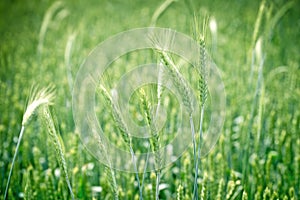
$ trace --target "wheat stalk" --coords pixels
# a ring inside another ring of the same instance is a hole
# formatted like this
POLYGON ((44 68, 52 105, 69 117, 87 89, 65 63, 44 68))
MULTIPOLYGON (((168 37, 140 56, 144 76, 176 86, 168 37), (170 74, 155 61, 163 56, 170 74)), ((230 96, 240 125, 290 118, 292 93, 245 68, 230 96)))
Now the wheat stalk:
POLYGON ((197 68, 198 71, 200 76, 199 80, 200 102, 200 111, 199 132, 199 142, 197 151, 197 155, 195 169, 194 188, 193 199, 198 199, 198 188, 197 184, 198 172, 199 164, 201 157, 201 150, 203 138, 203 121, 205 108, 205 104, 207 99, 208 90, 207 79, 207 58, 206 51, 205 36, 208 19, 209 18, 204 18, 202 33, 200 31, 198 25, 198 21, 196 17, 196 15, 194 19, 195 25, 195 36, 200 48, 199 57, 199 65, 197 68))
POLYGON ((45 105, 51 105, 54 99, 54 88, 51 86, 39 90, 37 87, 32 87, 30 96, 27 105, 25 112, 22 119, 21 128, 15 152, 13 158, 12 163, 9 174, 5 191, 4 195, 4 199, 6 200, 7 199, 8 191, 9 186, 13 168, 15 163, 16 158, 26 125, 28 124, 32 116, 40 106, 45 105))
POLYGON ((163 64, 160 60, 158 68, 158 75, 157 92, 157 97, 158 101, 157 102, 157 106, 155 116, 155 120, 157 120, 159 111, 160 109, 161 104, 161 100, 162 94, 164 90, 163 83, 164 85, 164 81, 163 77, 164 75, 163 64))

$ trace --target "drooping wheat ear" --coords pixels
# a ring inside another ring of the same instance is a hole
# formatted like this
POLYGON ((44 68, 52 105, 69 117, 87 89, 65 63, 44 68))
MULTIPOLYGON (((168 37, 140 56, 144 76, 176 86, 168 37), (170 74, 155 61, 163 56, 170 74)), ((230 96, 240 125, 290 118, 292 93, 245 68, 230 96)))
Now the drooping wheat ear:
POLYGON ((122 138, 126 144, 127 145, 130 147, 132 147, 132 139, 126 124, 123 119, 119 110, 119 109, 113 100, 110 94, 102 84, 100 84, 99 88, 98 86, 98 91, 101 93, 105 100, 105 103, 110 107, 113 118, 117 126, 120 130, 122 138))
POLYGON ((156 189, 155 195, 157 200, 159 197, 159 191, 160 173, 160 169, 162 161, 161 155, 160 152, 160 135, 156 128, 155 124, 153 120, 153 117, 151 113, 151 104, 143 88, 142 87, 139 91, 141 98, 142 105, 144 112, 145 119, 150 131, 151 136, 150 141, 150 143, 151 149, 154 155, 155 159, 156 171, 155 169, 156 175, 156 189))
POLYGON ((169 74, 170 74, 174 84, 176 88, 178 88, 180 94, 181 94, 184 106, 185 106, 188 111, 189 114, 191 115, 194 110, 193 105, 192 96, 192 92, 187 82, 174 63, 172 59, 167 52, 157 49, 159 50, 157 50, 161 58, 161 61, 168 70, 169 74))
POLYGON ((19 149, 20 143, 22 139, 25 128, 25 127, 29 122, 32 116, 40 106, 45 105, 51 105, 54 99, 54 87, 50 86, 39 90, 38 91, 38 87, 32 87, 31 93, 29 98, 25 112, 23 116, 21 127, 17 144, 15 152, 13 158, 12 163, 9 174, 5 191, 4 195, 4 199, 6 200, 8 194, 8 190, 12 173, 12 172, 17 154, 19 149))
POLYGON ((152 17, 151 22, 151 26, 155 26, 158 19, 166 10, 172 3, 176 1, 177 0, 167 0, 161 4, 155 11, 152 17))
POLYGON ((113 100, 111 96, 104 86, 101 84, 97 87, 97 91, 103 96, 108 107, 110 107, 113 118, 115 122, 121 133, 122 138, 128 147, 130 151, 135 172, 136 177, 138 184, 140 196, 140 200, 142 200, 143 199, 142 194, 142 190, 140 182, 139 175, 137 169, 137 163, 135 154, 133 148, 132 144, 132 140, 130 132, 126 124, 123 119, 119 109, 115 102, 113 100))
POLYGON ((44 16, 42 24, 40 29, 39 36, 38 50, 38 54, 41 55, 43 50, 43 46, 47 30, 51 24, 52 21, 55 16, 54 22, 56 20, 58 20, 59 21, 65 18, 69 13, 66 9, 63 9, 63 3, 60 1, 56 1, 48 8, 44 16))
POLYGON ((64 173, 66 182, 72 199, 74 200, 75 198, 72 189, 68 174, 68 170, 67 165, 65 158, 64 150, 62 141, 60 137, 59 133, 51 112, 50 111, 48 106, 44 106, 42 112, 42 119, 44 124, 47 129, 49 135, 55 149, 56 155, 57 153, 57 158, 59 165, 64 173))
POLYGON ((192 92, 187 81, 186 80, 180 72, 174 62, 170 55, 167 53, 166 49, 173 45, 175 37, 175 35, 169 30, 165 32, 165 33, 160 39, 157 35, 152 35, 148 38, 153 44, 153 49, 158 55, 160 59, 160 61, 159 61, 163 66, 163 67, 167 69, 168 73, 171 77, 174 84, 177 89, 178 87, 178 92, 182 95, 183 104, 186 108, 189 114, 190 114, 194 111, 192 98, 192 92))
POLYGON ((30 120, 32 116, 38 108, 42 105, 51 105, 53 104, 54 96, 54 88, 53 86, 49 86, 40 90, 39 91, 37 87, 33 87, 28 101, 28 105, 25 112, 23 116, 22 122, 22 126, 25 126, 30 120))

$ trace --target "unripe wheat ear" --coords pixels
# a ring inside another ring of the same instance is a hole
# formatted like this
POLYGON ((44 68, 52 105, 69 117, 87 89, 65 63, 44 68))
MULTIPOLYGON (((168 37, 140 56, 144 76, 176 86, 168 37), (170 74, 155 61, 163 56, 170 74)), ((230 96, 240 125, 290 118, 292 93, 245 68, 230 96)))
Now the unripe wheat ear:
POLYGON ((6 200, 8 196, 8 191, 11 177, 16 158, 19 148, 23 135, 25 128, 28 124, 32 116, 35 114, 39 107, 46 105, 50 105, 53 104, 54 96, 55 91, 53 86, 49 86, 41 89, 39 91, 37 86, 33 87, 32 88, 26 108, 26 109, 24 113, 21 125, 21 129, 19 135, 19 137, 16 148, 13 158, 8 178, 4 195, 4 199, 6 200))

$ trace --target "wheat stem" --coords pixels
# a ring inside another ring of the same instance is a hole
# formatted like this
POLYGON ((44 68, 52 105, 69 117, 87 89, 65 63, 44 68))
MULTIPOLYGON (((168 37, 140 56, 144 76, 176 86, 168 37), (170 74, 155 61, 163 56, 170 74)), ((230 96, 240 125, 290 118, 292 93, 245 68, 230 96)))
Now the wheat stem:
POLYGON ((143 173, 142 178, 141 191, 143 189, 145 177, 146 172, 149 159, 150 148, 150 144, 149 143, 147 150, 147 155, 145 164, 143 173))
POLYGON ((206 52, 205 35, 207 23, 208 19, 207 18, 204 20, 203 27, 203 32, 201 35, 197 24, 197 19, 195 16, 195 31, 197 42, 199 43, 200 49, 199 55, 200 59, 198 71, 200 75, 199 83, 200 99, 200 111, 199 132, 199 142, 197 152, 197 157, 195 167, 195 173, 194 188, 193 199, 198 199, 197 184, 198 171, 199 165, 201 158, 201 151, 203 139, 203 121, 205 108, 205 104, 207 99, 208 88, 207 79, 207 67, 206 52))
MULTIPOLYGON (((197 147, 196 146, 196 139, 194 125, 192 115, 190 117, 190 124, 192 136, 193 149, 194 161, 194 165, 197 166, 197 159, 196 154, 197 156, 196 151, 197 147)), ((198 200, 198 190, 197 183, 198 175, 198 171, 196 167, 194 181, 193 194, 193 198, 195 198, 195 196, 198 200)))
POLYGON ((159 188, 160 178, 161 174, 159 169, 156 173, 156 196, 155 194, 156 200, 159 200, 159 188))
POLYGON ((15 162, 16 157, 18 152, 22 137, 23 137, 23 135, 25 128, 26 127, 22 126, 21 129, 18 140, 15 152, 13 158, 12 163, 9 174, 6 187, 4 196, 4 200, 8 199, 7 198, 8 190, 9 186, 12 173, 12 172, 15 162))

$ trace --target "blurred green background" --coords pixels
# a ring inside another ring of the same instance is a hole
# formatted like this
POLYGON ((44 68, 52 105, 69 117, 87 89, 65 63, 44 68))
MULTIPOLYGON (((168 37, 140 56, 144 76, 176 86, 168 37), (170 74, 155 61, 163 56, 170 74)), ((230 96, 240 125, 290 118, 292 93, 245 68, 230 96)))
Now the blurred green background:
MULTIPOLYGON (((268 0, 262 2, 258 1, 235 0, 231 1, 211 0, 194 1, 190 0, 178 0, 171 3, 159 16, 155 26, 170 28, 193 37, 193 15, 199 16, 200 22, 207 15, 217 23, 216 41, 209 27, 207 33, 207 48, 221 72, 226 91, 226 119, 220 139, 211 153, 202 160, 199 181, 199 190, 204 199, 241 199, 246 193, 249 199, 300 199, 300 65, 300 1, 268 0), (263 67, 259 68, 258 49, 257 41, 261 42, 261 53, 264 57, 263 67), (252 51, 257 56, 253 63, 252 51), (261 17, 258 12, 262 6, 261 17)), ((152 19, 154 14, 165 1, 153 0, 149 1, 143 0, 100 0, 68 0, 59 2, 46 0, 1 0, 0 5, 0 171, 0 200, 3 197, 9 171, 30 89, 33 84, 45 86, 52 84, 56 86, 56 97, 54 107, 62 139, 64 143, 69 173, 75 195, 79 199, 111 199, 112 195, 109 186, 109 180, 103 166, 86 152, 75 132, 75 127, 72 115, 72 83, 81 64, 95 46, 109 37, 120 32, 134 28, 153 26, 152 19), (101 186, 102 192, 97 192, 93 186, 101 186)), ((62 176, 57 175, 59 167, 51 144, 37 114, 26 129, 14 169, 8 199, 70 199, 69 193, 62 176)), ((179 191, 181 199, 191 199, 192 192, 193 170, 192 150, 163 171, 161 183, 166 187, 160 191, 160 199, 176 199, 179 191)), ((137 199, 138 193, 133 174, 117 172, 117 180, 120 187, 120 199, 137 199)), ((144 190, 145 199, 153 199, 153 176, 149 172, 146 176, 144 190)))

